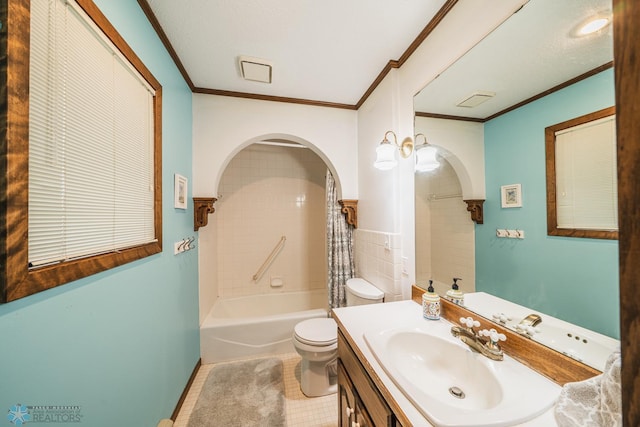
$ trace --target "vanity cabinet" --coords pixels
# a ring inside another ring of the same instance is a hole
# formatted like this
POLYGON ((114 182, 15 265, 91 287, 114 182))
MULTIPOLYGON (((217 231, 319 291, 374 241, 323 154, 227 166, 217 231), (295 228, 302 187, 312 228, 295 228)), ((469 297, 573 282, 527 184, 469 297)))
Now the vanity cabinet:
POLYGON ((339 427, 402 427, 396 417, 378 390, 341 331, 339 329, 338 334, 338 378, 339 408, 339 427))
POLYGON ((359 398, 353 385, 341 362, 338 360, 338 377, 339 403, 339 427, 373 427, 375 426, 362 402, 359 398))

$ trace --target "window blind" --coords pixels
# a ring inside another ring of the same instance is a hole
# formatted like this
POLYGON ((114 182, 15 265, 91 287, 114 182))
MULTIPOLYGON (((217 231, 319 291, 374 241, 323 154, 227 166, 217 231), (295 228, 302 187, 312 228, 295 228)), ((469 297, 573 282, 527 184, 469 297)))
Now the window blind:
POLYGON ((71 0, 39 0, 31 2, 29 185, 29 264, 33 267, 110 252, 154 241, 154 210, 153 91, 147 83, 77 5, 71 0))
POLYGON ((617 172, 616 149, 615 116, 610 116, 556 132, 556 199, 558 228, 568 228, 610 230, 618 230, 617 193, 617 172))

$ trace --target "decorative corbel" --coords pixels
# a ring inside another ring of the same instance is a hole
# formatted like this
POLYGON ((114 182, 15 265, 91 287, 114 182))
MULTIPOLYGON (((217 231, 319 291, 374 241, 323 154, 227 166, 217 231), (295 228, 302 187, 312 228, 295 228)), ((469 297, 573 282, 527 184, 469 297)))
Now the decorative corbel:
POLYGON ((199 228, 208 225, 208 214, 214 213, 214 209, 213 204, 218 200, 215 198, 193 197, 194 207, 194 231, 198 231, 199 228))
POLYGON ((478 224, 483 224, 483 206, 484 200, 480 199, 474 199, 470 200, 463 200, 467 205, 467 209, 471 214, 471 220, 478 224))
POLYGON ((338 200, 338 201, 342 208, 341 211, 346 216, 346 220, 349 225, 353 225, 357 229, 357 206, 358 200, 338 200))

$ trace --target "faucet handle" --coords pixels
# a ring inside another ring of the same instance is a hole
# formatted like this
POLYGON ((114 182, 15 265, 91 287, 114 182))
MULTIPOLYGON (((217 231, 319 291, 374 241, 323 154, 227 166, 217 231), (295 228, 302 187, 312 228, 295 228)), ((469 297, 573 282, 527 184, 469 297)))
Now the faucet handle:
POLYGON ((539 329, 529 325, 519 324, 518 323, 515 327, 517 331, 521 333, 530 337, 532 337, 534 334, 539 332, 539 329))
POLYGON ((476 320, 475 320, 471 317, 461 317, 460 319, 460 323, 468 328, 476 327, 480 327, 480 322, 476 320))
POLYGON ((479 335, 487 337, 490 339, 492 345, 497 345, 499 341, 506 341, 506 337, 503 333, 499 333, 494 329, 493 328, 489 330, 485 329, 479 331, 479 335))
POLYGON ((500 313, 496 313, 492 315, 492 318, 496 321, 503 324, 506 324, 506 322, 512 320, 512 317, 508 316, 501 312, 500 313))

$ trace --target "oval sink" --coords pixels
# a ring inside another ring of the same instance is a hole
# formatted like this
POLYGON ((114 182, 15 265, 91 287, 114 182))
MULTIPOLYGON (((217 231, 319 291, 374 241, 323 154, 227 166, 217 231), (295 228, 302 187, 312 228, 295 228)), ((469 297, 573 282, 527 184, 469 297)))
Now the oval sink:
POLYGON ((511 426, 533 419, 550 408, 559 395, 560 387, 537 373, 507 356, 501 361, 493 361, 469 348, 450 334, 450 324, 441 321, 425 323, 424 327, 396 329, 364 334, 365 341, 384 370, 403 393, 432 424, 443 427, 472 426, 492 427, 511 426))
POLYGON ((441 403, 461 408, 472 409, 489 409, 496 406, 502 399, 502 389, 494 374, 488 366, 480 361, 474 354, 461 346, 433 335, 412 331, 400 331, 390 336, 387 343, 390 362, 396 367, 399 374, 422 386, 424 392, 430 395, 441 403), (463 392, 463 397, 454 391, 449 391, 454 387, 463 392))

